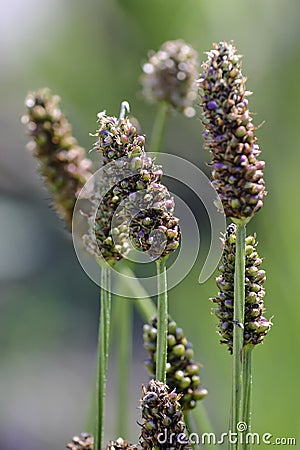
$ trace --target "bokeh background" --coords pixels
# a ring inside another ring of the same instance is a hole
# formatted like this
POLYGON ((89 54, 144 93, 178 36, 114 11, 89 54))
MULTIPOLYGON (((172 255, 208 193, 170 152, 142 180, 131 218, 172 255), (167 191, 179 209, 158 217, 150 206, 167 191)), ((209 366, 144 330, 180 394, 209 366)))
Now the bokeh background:
MULTIPOLYGON (((128 100, 145 133, 150 133, 157 108, 145 104, 140 94, 139 77, 148 49, 157 49, 165 40, 182 38, 192 45, 204 60, 203 52, 210 49, 213 42, 233 39, 244 59, 244 72, 248 77, 248 88, 255 93, 249 101, 256 125, 266 122, 258 131, 259 142, 266 162, 266 183, 269 193, 263 209, 251 222, 248 230, 258 232, 260 254, 265 256, 264 267, 267 271, 267 295, 265 299, 268 314, 273 316, 274 326, 264 345, 256 349, 254 355, 253 430, 261 433, 268 432, 277 437, 297 437, 300 444, 299 383, 300 310, 299 293, 299 177, 300 157, 299 134, 300 76, 300 4, 298 0, 219 1, 215 0, 118 0, 53 0, 49 2, 34 0, 1 0, 0 29, 1 79, 0 92, 0 435, 0 450, 47 450, 63 448, 71 436, 85 429, 90 409, 95 368, 98 312, 98 289, 83 272, 76 258, 71 240, 53 211, 49 208, 50 198, 36 172, 36 163, 25 149, 27 139, 19 119, 24 111, 24 98, 28 90, 48 86, 62 97, 64 109, 73 125, 74 134, 88 150, 94 141, 88 134, 96 128, 96 113, 105 108, 109 114, 118 114, 120 101, 128 100)), ((231 359, 225 347, 219 345, 208 298, 217 293, 213 277, 203 285, 197 284, 200 262, 184 281, 170 292, 170 310, 194 344, 197 358, 203 363, 202 383, 210 392, 204 403, 212 423, 218 433, 227 430, 231 376, 231 359)), ((210 157, 203 147, 199 108, 195 119, 173 116, 168 123, 164 151, 182 156, 205 169, 210 157)), ((136 314, 134 318, 135 336, 130 386, 124 386, 131 396, 128 412, 132 425, 127 437, 136 442, 140 386, 149 378, 142 361, 146 357, 141 338, 142 322, 136 314)), ((107 405, 106 439, 117 438, 114 419, 118 404, 114 383, 115 374, 113 357, 109 375, 109 393, 107 405)))

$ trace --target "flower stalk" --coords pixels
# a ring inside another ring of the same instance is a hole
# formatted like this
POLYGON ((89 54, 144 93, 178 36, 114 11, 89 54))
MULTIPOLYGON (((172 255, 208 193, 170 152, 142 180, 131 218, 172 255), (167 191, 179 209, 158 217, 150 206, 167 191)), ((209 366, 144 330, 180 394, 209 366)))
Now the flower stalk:
POLYGON ((118 436, 125 436, 128 431, 128 414, 125 413, 130 403, 129 399, 130 397, 129 390, 123 387, 130 385, 130 367, 132 348, 132 303, 130 299, 124 298, 115 298, 116 310, 118 322, 118 331, 119 329, 118 337, 117 360, 117 375, 118 379, 117 382, 118 396, 117 433, 118 436))
POLYGON ((155 120, 152 131, 150 144, 150 148, 151 152, 155 152, 157 153, 161 151, 162 144, 163 142, 163 138, 167 121, 168 113, 168 108, 167 104, 164 102, 158 106, 157 114, 155 120))
MULTIPOLYGON (((243 353, 243 378, 244 376, 243 383, 243 415, 242 420, 247 426, 247 431, 251 433, 251 408, 252 386, 252 351, 254 347, 253 345, 249 345, 244 348, 243 353)), ((242 450, 251 450, 251 443, 245 442, 242 450)))
POLYGON ((236 247, 235 262, 234 285, 234 308, 233 331, 233 357, 232 380, 232 418, 231 422, 233 431, 237 432, 237 425, 242 419, 243 384, 243 354, 244 332, 245 291, 245 249, 246 227, 245 223, 236 226, 236 247))
POLYGON ((156 262, 157 272, 158 301, 157 306, 157 331, 156 370, 156 379, 166 384, 167 351, 167 344, 168 322, 168 303, 167 280, 166 267, 164 259, 161 259, 156 262))
POLYGON ((96 418, 95 441, 95 450, 101 450, 102 446, 104 419, 104 414, 106 390, 106 386, 108 363, 109 344, 110 336, 111 297, 111 269, 102 267, 101 274, 101 285, 100 316, 99 324, 98 347, 98 357, 96 391, 96 418))

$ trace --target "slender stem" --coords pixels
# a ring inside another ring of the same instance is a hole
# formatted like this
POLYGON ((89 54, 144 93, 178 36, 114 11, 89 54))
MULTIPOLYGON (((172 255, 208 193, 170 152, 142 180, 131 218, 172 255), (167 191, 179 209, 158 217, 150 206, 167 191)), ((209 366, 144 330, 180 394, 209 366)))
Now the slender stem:
MULTIPOLYGON (((247 432, 251 432, 251 405, 252 383, 252 352, 253 346, 250 348, 245 348, 243 352, 244 353, 243 358, 243 375, 244 379, 243 382, 244 386, 243 393, 243 420, 247 425, 247 432)), ((244 443, 244 450, 251 450, 251 443, 244 443)))
POLYGON ((141 316, 145 321, 145 322, 149 322, 157 313, 156 307, 154 303, 151 298, 139 298, 135 299, 135 304, 136 308, 141 316))
POLYGON ((96 379, 96 371, 94 375, 93 373, 93 381, 91 390, 89 395, 90 399, 88 403, 89 406, 87 415, 86 419, 85 430, 90 433, 93 434, 95 427, 96 407, 96 384, 97 386, 96 379))
MULTIPOLYGON (((231 424, 233 432, 237 432, 237 425, 242 419, 243 373, 243 351, 244 329, 245 288, 245 246, 246 224, 238 224, 236 228, 236 241, 235 264, 234 287, 234 314, 233 337, 233 359, 232 382, 232 419, 231 424)), ((236 447, 237 449, 241 448, 239 442, 236 447)))
POLYGON ((130 278, 124 277, 123 283, 126 283, 126 288, 128 292, 135 296, 138 296, 138 298, 134 298, 134 304, 143 319, 147 322, 153 317, 155 316, 157 312, 156 307, 153 301, 149 296, 147 292, 139 281, 135 276, 134 272, 127 266, 122 267, 123 274, 130 278))
MULTIPOLYGON (((147 322, 158 313, 155 305, 153 301, 149 296, 147 292, 144 288, 140 283, 138 279, 134 278, 134 273, 128 266, 122 267, 122 273, 132 278, 126 285, 135 295, 137 294, 140 296, 134 300, 134 304, 143 319, 147 322)), ((205 407, 202 402, 197 402, 197 406, 191 412, 194 421, 197 429, 198 434, 206 432, 207 433, 214 433, 213 428, 211 424, 205 407)), ((188 417, 187 427, 190 428, 190 418, 188 417)))
POLYGON ((184 420, 187 430, 187 431, 190 435, 193 431, 193 428, 191 423, 190 416, 188 411, 184 411, 184 420))
MULTIPOLYGON (((188 429, 192 433, 196 433, 200 437, 205 434, 213 436, 216 436, 208 417, 205 407, 202 402, 198 402, 195 408, 190 411, 184 413, 185 421, 188 429)), ((203 442, 202 445, 205 448, 211 447, 211 444, 203 442)), ((215 443, 214 448, 220 447, 215 443)), ((193 448, 197 448, 198 446, 192 445, 193 448)))
POLYGON ((214 433, 214 431, 209 419, 208 416, 206 409, 202 402, 197 402, 197 406, 191 411, 197 430, 198 435, 205 433, 214 433))
MULTIPOLYGON (((134 304, 136 308, 139 312, 142 318, 147 322, 158 313, 155 305, 152 299, 148 295, 148 294, 144 288, 140 283, 138 279, 132 278, 132 280, 128 281, 126 287, 131 289, 133 293, 137 294, 141 297, 134 300, 134 304)), ((211 424, 205 407, 202 402, 197 402, 197 406, 191 412, 194 421, 199 435, 204 432, 209 433, 213 433, 213 428, 211 424)), ((134 272, 127 266, 122 268, 122 273, 128 276, 134 277, 134 272)), ((187 424, 188 428, 189 426, 188 422, 187 424)))
POLYGON ((95 442, 95 450, 101 450, 103 433, 105 397, 108 362, 110 328, 111 297, 111 275, 110 268, 102 268, 101 273, 101 297, 99 329, 98 344, 98 356, 97 379, 97 396, 96 419, 95 442))
POLYGON ((155 120, 152 132, 150 144, 150 151, 153 152, 159 152, 161 149, 166 122, 167 117, 168 113, 168 107, 166 103, 163 103, 159 106, 158 111, 155 120))
POLYGON ((167 347, 168 316, 167 280, 166 273, 166 266, 164 260, 160 260, 156 262, 157 270, 158 301, 157 308, 157 339, 156 362, 156 378, 160 381, 164 383, 166 382, 167 347))
MULTIPOLYGON (((192 432, 193 434, 193 429, 192 424, 190 418, 189 412, 188 411, 184 411, 184 420, 186 427, 188 436, 189 434, 190 436, 192 432)), ((197 448, 195 443, 192 443, 191 446, 194 450, 197 448)))
POLYGON ((118 298, 113 300, 116 305, 116 311, 118 315, 118 340, 117 363, 117 371, 118 403, 117 426, 117 436, 126 436, 128 429, 128 414, 127 414, 129 402, 129 396, 130 364, 132 349, 132 304, 130 300, 126 298, 118 298))

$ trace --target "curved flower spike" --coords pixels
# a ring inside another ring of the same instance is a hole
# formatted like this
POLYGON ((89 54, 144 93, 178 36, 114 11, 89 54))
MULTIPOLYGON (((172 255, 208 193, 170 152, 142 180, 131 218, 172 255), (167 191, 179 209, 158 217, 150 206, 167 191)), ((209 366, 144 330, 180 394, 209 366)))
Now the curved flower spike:
POLYGON ((79 146, 76 140, 72 135, 72 131, 71 126, 62 112, 59 105, 60 99, 57 95, 52 95, 49 89, 45 88, 29 94, 26 99, 27 114, 22 117, 22 121, 25 125, 28 133, 33 140, 29 142, 28 147, 39 161, 39 168, 41 173, 44 177, 47 187, 52 193, 54 206, 61 218, 65 220, 69 229, 71 230, 73 211, 78 194, 86 182, 92 174, 92 162, 86 158, 85 150, 79 146))

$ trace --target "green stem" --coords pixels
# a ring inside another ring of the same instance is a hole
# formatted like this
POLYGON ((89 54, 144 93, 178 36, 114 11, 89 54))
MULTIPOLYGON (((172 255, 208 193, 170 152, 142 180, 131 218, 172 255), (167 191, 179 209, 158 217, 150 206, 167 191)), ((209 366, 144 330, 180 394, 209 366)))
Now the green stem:
POLYGON ((184 420, 187 430, 188 434, 191 434, 193 432, 193 428, 191 423, 190 416, 188 411, 184 411, 184 420))
MULTIPOLYGON (((242 419, 243 376, 243 352, 244 330, 245 289, 245 248, 246 224, 238 224, 236 228, 236 241, 235 264, 234 287, 234 314, 233 337, 233 359, 232 382, 232 411, 231 430, 234 432, 238 432, 237 425, 242 419)), ((239 442, 235 448, 240 449, 240 445, 239 442)))
MULTIPOLYGON (((188 411, 184 411, 184 420, 186 427, 188 435, 189 435, 194 432, 193 431, 192 422, 191 424, 190 416, 188 411)), ((196 445, 195 443, 191 444, 191 445, 194 450, 196 450, 196 445)))
POLYGON ((128 431, 128 414, 127 414, 129 402, 130 369, 130 365, 132 345, 132 307, 131 300, 124 298, 116 298, 116 311, 118 315, 118 327, 116 331, 118 330, 117 373, 118 401, 117 428, 117 436, 126 436, 128 431))
POLYGON ((157 312, 155 304, 149 296, 147 292, 135 276, 134 272, 127 266, 122 267, 122 273, 127 276, 123 278, 123 282, 126 286, 127 292, 132 294, 134 297, 138 296, 138 298, 134 298, 134 304, 143 319, 147 322, 156 315, 157 312))
POLYGON ((147 323, 155 316, 157 312, 156 307, 154 303, 151 298, 139 298, 135 299, 135 305, 140 315, 147 323))
POLYGON ((167 286, 166 266, 164 260, 160 260, 156 262, 157 270, 158 301, 157 308, 157 340, 156 363, 156 379, 166 384, 166 375, 167 353, 167 343, 168 321, 168 309, 167 286))
MULTIPOLYGON (((184 413, 185 421, 188 429, 191 430, 191 433, 196 433, 200 438, 204 434, 215 436, 215 433, 209 420, 205 407, 202 402, 198 402, 195 408, 190 411, 184 413), (194 430, 192 426, 192 421, 195 428, 194 430)), ((210 443, 206 445, 203 441, 203 447, 206 448, 210 447, 210 443)), ((214 444, 214 448, 220 447, 216 444, 214 444)), ((193 445, 193 449, 197 446, 193 445)))
POLYGON ((110 328, 111 300, 111 275, 110 268, 101 268, 101 297, 99 329, 98 344, 98 352, 97 383, 97 395, 96 419, 95 442, 95 450, 101 450, 103 433, 105 397, 108 362, 110 328))
POLYGON ((196 407, 191 411, 197 430, 198 435, 205 433, 214 433, 214 431, 207 414, 205 407, 202 403, 203 402, 197 402, 197 403, 196 407))
MULTIPOLYGON (((153 301, 149 296, 147 292, 144 288, 140 283, 138 279, 134 278, 134 273, 130 267, 126 266, 122 268, 122 273, 133 279, 131 280, 125 281, 126 285, 126 288, 131 290, 134 295, 138 294, 139 298, 134 299, 134 304, 143 319, 147 322, 157 314, 157 310, 155 305, 153 301)), ((197 429, 198 434, 206 432, 207 433, 212 433, 214 432, 208 416, 205 407, 202 402, 197 402, 197 406, 191 412, 194 421, 197 429)), ((188 422, 186 422, 188 429, 190 426, 190 417, 185 416, 188 422)))
POLYGON ((152 132, 150 144, 150 151, 153 152, 159 152, 161 149, 166 122, 167 117, 168 113, 168 107, 166 103, 163 103, 159 106, 158 111, 155 120, 152 132))
MULTIPOLYGON (((243 355, 243 378, 244 376, 243 382, 244 386, 243 393, 243 422, 247 424, 247 432, 251 432, 251 405, 252 383, 252 355, 253 345, 249 348, 244 348, 243 355)), ((251 444, 244 443, 244 450, 251 450, 251 444)))

